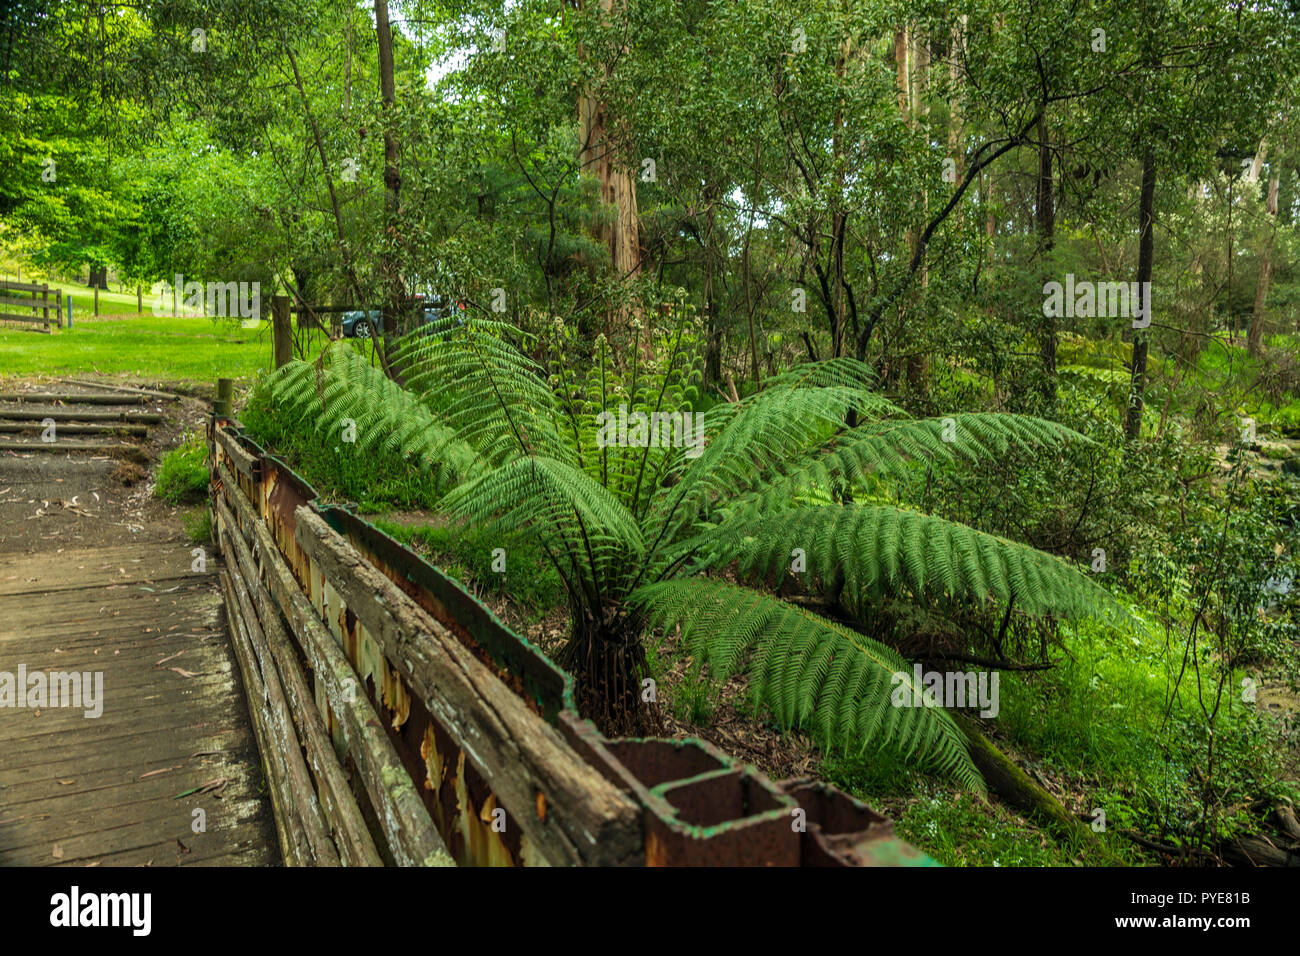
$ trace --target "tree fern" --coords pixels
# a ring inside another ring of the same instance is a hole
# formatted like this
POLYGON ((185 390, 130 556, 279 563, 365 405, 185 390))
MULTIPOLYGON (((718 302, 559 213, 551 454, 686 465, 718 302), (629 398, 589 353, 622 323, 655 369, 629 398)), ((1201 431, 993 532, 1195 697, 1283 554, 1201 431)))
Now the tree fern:
POLYGON ((333 430, 345 416, 357 420, 359 445, 415 456, 426 468, 460 482, 440 503, 450 516, 531 535, 564 578, 574 629, 562 656, 577 672, 580 695, 596 695, 601 714, 623 713, 630 724, 608 730, 640 732, 637 669, 643 666, 642 623, 682 624, 689 649, 721 676, 748 669, 757 698, 785 725, 806 727, 829 745, 888 745, 977 786, 961 734, 942 709, 890 707, 890 678, 909 669, 898 654, 846 627, 759 591, 708 576, 731 569, 756 589, 787 582, 793 549, 805 552, 804 586, 835 589, 853 612, 865 618, 883 595, 926 602, 1008 602, 1030 615, 1109 614, 1109 597, 1078 570, 1030 547, 895 505, 850 500, 868 490, 883 493, 919 466, 959 467, 1022 451, 1051 450, 1082 437, 1058 423, 1022 416, 972 412, 916 421, 874 390, 871 368, 847 357, 800 366, 768 380, 759 394, 713 406, 703 417, 706 444, 697 458, 682 447, 599 447, 599 417, 620 405, 645 413, 686 411, 698 395, 698 340, 681 328, 657 343, 659 358, 619 368, 603 340, 592 357, 564 356, 576 343, 566 330, 541 344, 554 356, 549 374, 519 349, 520 332, 503 324, 456 316, 405 338, 394 361, 406 387, 391 383, 347 347, 335 347, 317 366, 291 362, 271 382, 284 413, 333 430))
POLYGON ((509 340, 520 333, 511 326, 480 318, 467 318, 459 314, 429 324, 400 341, 395 360, 410 390, 422 395, 438 417, 489 462, 499 466, 522 454, 568 459, 569 450, 558 430, 559 405, 536 363, 520 352, 509 340))
POLYGON ((844 427, 844 418, 850 411, 873 416, 900 411, 880 395, 846 385, 805 388, 787 386, 765 391, 743 405, 720 412, 712 411, 705 418, 706 447, 698 459, 682 461, 685 472, 679 485, 657 502, 651 518, 675 530, 691 519, 699 508, 718 498, 751 491, 770 480, 774 474, 826 444, 836 432, 844 427))
POLYGON ((569 558, 568 571, 560 569, 574 587, 582 585, 595 594, 607 578, 611 564, 623 558, 638 558, 644 550, 640 528, 625 507, 603 487, 578 468, 553 459, 529 456, 518 458, 454 490, 443 499, 442 506, 450 516, 516 529, 531 529, 549 546, 559 545, 569 558))

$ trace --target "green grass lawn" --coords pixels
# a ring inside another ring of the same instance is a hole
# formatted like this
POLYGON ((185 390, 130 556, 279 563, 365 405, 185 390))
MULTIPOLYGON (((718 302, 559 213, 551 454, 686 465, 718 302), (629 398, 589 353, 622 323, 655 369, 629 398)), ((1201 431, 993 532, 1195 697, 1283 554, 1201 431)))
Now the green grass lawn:
POLYGON ((74 327, 50 334, 0 322, 0 374, 26 375, 98 372, 129 374, 155 379, 210 381, 218 377, 249 378, 258 369, 271 367, 272 345, 269 322, 256 329, 244 329, 237 323, 199 318, 167 317, 114 318, 110 316, 93 317, 78 309, 74 327))

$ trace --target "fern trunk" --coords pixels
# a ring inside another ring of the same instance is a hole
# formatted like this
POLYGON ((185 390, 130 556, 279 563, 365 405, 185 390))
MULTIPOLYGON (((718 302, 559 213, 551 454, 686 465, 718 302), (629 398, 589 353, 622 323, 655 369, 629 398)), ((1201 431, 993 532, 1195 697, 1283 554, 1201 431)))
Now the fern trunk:
POLYGON ((642 681, 648 670, 644 650, 639 638, 639 630, 631 625, 624 616, 615 612, 604 615, 605 620, 595 620, 591 615, 578 612, 575 616, 570 639, 558 654, 558 663, 575 677, 579 713, 597 724, 603 733, 612 736, 643 736, 656 734, 662 730, 657 708, 652 701, 643 701, 642 681))

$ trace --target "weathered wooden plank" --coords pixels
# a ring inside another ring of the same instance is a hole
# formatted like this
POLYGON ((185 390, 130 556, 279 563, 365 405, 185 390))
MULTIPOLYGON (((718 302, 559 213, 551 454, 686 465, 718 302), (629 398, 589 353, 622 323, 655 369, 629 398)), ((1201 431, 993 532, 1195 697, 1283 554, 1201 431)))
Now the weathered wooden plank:
POLYGON ((65 407, 43 410, 32 410, 21 408, 10 408, 0 409, 0 416, 8 420, 21 421, 39 421, 49 417, 57 422, 115 422, 153 424, 163 421, 164 417, 163 413, 128 411, 112 411, 80 409, 71 409, 65 407))
MULTIPOLYGON (((168 821, 164 829, 156 817, 120 826, 79 834, 71 833, 59 839, 13 851, 5 851, 3 864, 24 866, 64 864, 90 860, 107 855, 157 844, 160 828, 170 833, 173 841, 184 833, 192 842, 198 842, 189 829, 187 820, 168 821)), ((223 810, 231 819, 228 825, 219 821, 204 834, 214 842, 225 842, 229 833, 246 824, 254 817, 261 805, 258 798, 243 800, 229 799, 223 810)))
POLYGON ((233 674, 213 674, 206 677, 185 678, 169 673, 160 678, 172 682, 172 687, 155 691, 148 682, 135 685, 124 685, 110 678, 104 682, 104 695, 109 698, 104 704, 103 714, 97 718, 85 717, 85 708, 53 706, 38 710, 25 708, 14 712, 5 722, 6 763, 24 747, 44 740, 50 745, 61 744, 60 735, 74 734, 77 738, 89 738, 101 735, 107 736, 119 728, 138 728, 155 716, 160 709, 187 709, 213 695, 237 692, 238 688, 233 674), (131 703, 125 706, 115 702, 130 697, 131 703))
POLYGON ((259 480, 260 462, 249 453, 241 447, 227 429, 217 429, 216 434, 216 440, 228 461, 240 472, 251 481, 255 483, 259 480))
POLYGON ((574 753, 556 729, 538 717, 454 636, 397 587, 311 509, 303 505, 295 513, 297 541, 345 601, 348 609, 381 642, 385 655, 492 786, 497 799, 532 842, 553 864, 603 864, 625 862, 640 846, 639 812, 630 799, 574 753))
POLYGON ((262 834, 255 824, 240 823, 221 832, 221 842, 202 842, 186 837, 184 851, 172 840, 70 861, 52 861, 54 867, 81 867, 94 866, 113 867, 174 865, 181 866, 242 867, 260 867, 279 863, 271 849, 263 844, 262 834))
POLYGON ((175 833, 191 832, 188 824, 191 808, 178 795, 224 775, 231 792, 255 792, 257 773, 246 765, 221 769, 208 777, 192 768, 111 788, 79 793, 70 791, 35 801, 11 805, 7 803, 4 817, 0 819, 0 854, 23 847, 50 842, 67 833, 86 834, 106 831, 121 826, 163 818, 185 827, 175 833))
MULTIPOLYGON (((327 730, 297 660, 297 656, 280 620, 279 612, 266 589, 259 580, 252 556, 241 532, 230 536, 246 582, 257 582, 252 594, 264 635, 289 703, 293 721, 298 728, 310 762, 327 819, 333 828, 340 860, 347 866, 383 866, 383 861, 368 830, 334 749, 327 730)), ((237 524, 221 499, 217 503, 223 519, 232 527, 237 524)))
POLYGON ((302 866, 310 853, 306 837, 300 826, 295 828, 295 809, 289 802, 281 783, 281 772, 270 744, 269 734, 263 724, 264 719, 261 707, 264 696, 260 678, 252 664, 252 654, 232 589, 224 570, 220 572, 225 597, 231 641, 244 678, 245 695, 273 807, 273 815, 282 857, 287 866, 302 866))
MULTIPOLYGON (((52 604, 67 595, 89 589, 104 591, 111 588, 123 593, 119 595, 106 594, 96 607, 112 604, 116 600, 127 602, 129 597, 134 596, 143 603, 132 608, 128 603, 120 604, 113 609, 125 612, 140 610, 144 614, 146 597, 155 597, 158 592, 193 580, 194 575, 188 568, 166 567, 143 573, 127 564, 105 567, 85 568, 85 578, 72 578, 66 573, 60 577, 56 569, 38 566, 31 568, 29 574, 0 575, 0 596, 28 596, 34 601, 47 601, 52 604), (142 591, 143 587, 155 588, 154 592, 142 591)), ((0 637, 10 632, 9 622, 0 622, 0 637)), ((64 616, 58 620, 70 620, 64 616)), ((147 610, 157 611, 156 607, 147 610)))
MULTIPOLYGON (((162 703, 169 706, 182 705, 194 698, 225 690, 234 690, 235 673, 227 662, 214 662, 195 671, 182 674, 164 667, 154 669, 147 657, 131 662, 119 662, 113 655, 103 654, 98 659, 64 666, 38 662, 19 662, 29 677, 40 671, 55 671, 99 674, 104 698, 102 714, 77 735, 90 736, 107 731, 162 703)), ((5 738, 13 743, 46 733, 54 733, 68 719, 80 728, 79 717, 83 708, 59 706, 52 702, 45 706, 12 708, 4 715, 5 738)))
POLYGON ((74 619, 64 618, 51 627, 48 633, 21 629, 11 636, 0 635, 0 651, 6 654, 53 653, 51 660, 61 666, 68 660, 93 659, 95 648, 102 648, 101 653, 130 655, 134 652, 144 655, 152 653, 164 658, 172 643, 167 639, 179 637, 188 639, 174 648, 190 654, 200 653, 217 648, 225 641, 220 635, 194 633, 207 630, 209 618, 184 619, 174 612, 170 615, 163 608, 155 608, 156 613, 146 617, 147 607, 126 616, 114 615, 106 618, 83 614, 74 619), (146 629, 139 626, 143 620, 153 626, 146 629), (158 627, 171 623, 171 627, 158 627))
MULTIPOLYGON (((155 606, 155 613, 147 619, 152 628, 147 632, 139 626, 146 608, 140 609, 127 605, 123 608, 127 613, 114 613, 111 604, 106 603, 101 613, 81 611, 76 617, 63 616, 49 626, 48 632, 37 630, 39 622, 32 614, 16 615, 12 630, 8 626, 0 636, 0 640, 13 641, 29 640, 39 642, 43 637, 46 647, 56 647, 61 651, 90 646, 101 646, 111 651, 164 646, 164 638, 177 634, 199 638, 210 643, 225 640, 218 635, 195 633, 209 629, 211 619, 207 616, 186 616, 183 611, 155 606)), ((59 596, 68 592, 52 592, 59 596)), ((58 598, 49 597, 51 604, 58 598)))
POLYGON ((139 726, 110 728, 112 732, 95 734, 92 727, 70 739, 67 733, 37 738, 27 738, 21 746, 12 748, 5 744, 5 761, 0 780, 16 779, 29 769, 52 765, 62 761, 88 761, 103 752, 121 753, 133 759, 143 759, 157 754, 192 753, 208 748, 214 735, 234 730, 233 726, 225 728, 194 725, 194 714, 169 718, 164 714, 155 714, 154 720, 144 722, 148 729, 139 726))
POLYGON ((242 755, 224 750, 212 754, 194 752, 166 757, 152 757, 136 764, 123 765, 120 761, 95 767, 65 766, 57 773, 47 771, 9 780, 4 785, 6 811, 0 814, 0 819, 18 812, 17 808, 28 802, 56 799, 76 799, 95 794, 98 806, 100 800, 122 803, 131 801, 116 798, 115 794, 124 793, 132 799, 142 799, 148 794, 136 795, 141 784, 157 781, 164 782, 172 796, 191 788, 193 783, 175 784, 176 765, 181 764, 181 781, 193 780, 196 775, 207 780, 248 776, 251 772, 242 755))
POLYGON ((0 312, 0 321, 10 321, 34 324, 40 324, 45 325, 49 324, 49 320, 38 315, 22 315, 14 313, 0 312))
MULTIPOLYGON (((338 718, 349 748, 394 859, 399 865, 450 866, 455 865, 369 699, 356 691, 360 684, 355 671, 316 614, 262 521, 248 520, 254 536, 254 550, 274 598, 299 639, 317 680, 323 687, 332 713, 338 718)), ((218 466, 227 487, 235 487, 233 476, 223 463, 218 466)), ((252 507, 235 495, 230 499, 247 515, 252 507)))
MULTIPOLYGON (((43 297, 33 298, 27 298, 7 296, 0 296, 0 306, 16 306, 20 308, 26 309, 30 308, 38 310, 55 307, 52 299, 47 300, 43 297)), ((11 290, 0 289, 0 291, 13 291, 11 290)))
POLYGON ((144 452, 139 446, 123 443, 105 443, 68 441, 44 442, 39 441, 21 442, 11 440, 0 442, 0 451, 11 451, 25 453, 34 453, 59 454, 77 452, 114 455, 142 462, 146 460, 144 452))
POLYGON ((0 290, 11 291, 44 292, 50 290, 49 284, 43 284, 25 283, 18 281, 4 280, 0 280, 0 290))
POLYGON ((80 643, 66 647, 62 642, 53 648, 47 643, 41 647, 42 634, 25 640, 7 639, 0 642, 0 654, 7 660, 26 661, 29 674, 37 670, 80 671, 101 669, 110 663, 118 676, 115 688, 163 686, 189 675, 200 677, 228 674, 229 666, 225 650, 215 641, 183 644, 178 649, 174 642, 161 641, 131 644, 121 640, 102 644, 80 643), (184 669, 187 675, 178 675, 171 667, 184 669))
POLYGON ((129 405, 150 404, 150 399, 146 396, 138 396, 126 394, 61 392, 0 392, 0 401, 27 403, 53 403, 58 402, 76 404, 111 405, 129 405))
MULTIPOLYGON (((146 436, 148 432, 147 426, 122 423, 71 423, 56 425, 56 434, 108 434, 146 436)), ((0 433, 39 433, 43 427, 37 420, 25 422, 0 420, 0 433)))
MULTIPOLYGON (((207 587, 191 588, 184 585, 184 578, 165 578, 145 584, 136 582, 91 586, 83 591, 71 589, 49 590, 51 579, 46 577, 40 582, 46 587, 32 588, 33 582, 9 581, 10 585, 27 584, 27 589, 15 586, 5 592, 6 596, 26 596, 46 607, 51 637, 66 635, 67 643, 85 642, 102 632, 105 637, 123 629, 127 623, 145 623, 133 636, 144 644, 168 633, 190 634, 195 631, 206 631, 203 636, 212 638, 213 624, 218 618, 219 598, 214 589, 207 587), (65 601, 69 597, 87 593, 93 595, 98 603, 65 601), (191 602, 191 606, 156 597, 163 592, 166 598, 181 597, 191 602)), ((29 606, 6 621, 0 639, 20 640, 42 631, 43 621, 36 608, 29 606)))
POLYGON ((130 394, 144 396, 148 398, 170 401, 181 401, 181 396, 173 393, 116 384, 74 379, 62 379, 59 381, 69 384, 85 387, 106 389, 113 392, 122 392, 130 394))
POLYGON ((202 728, 191 725, 177 727, 159 726, 154 729, 121 735, 110 742, 106 740, 66 742, 54 749, 47 740, 35 754, 36 759, 21 763, 6 751, 5 765, 0 772, 0 785, 16 785, 33 779, 67 778, 75 774, 107 766, 127 771, 133 768, 137 770, 135 777, 158 768, 155 764, 173 765, 198 753, 221 750, 235 750, 253 745, 250 728, 240 725, 217 727, 205 724, 202 728))
POLYGON ((230 562, 225 580, 234 586, 237 601, 249 636, 265 694, 268 720, 265 726, 270 733, 272 746, 279 751, 286 774, 282 784, 293 789, 292 800, 298 808, 298 822, 305 830, 310 845, 313 865, 338 866, 340 861, 295 732, 295 727, 276 666, 249 594, 249 587, 259 588, 251 558, 239 532, 234 529, 234 521, 224 503, 218 501, 222 539, 228 548, 244 549, 235 562, 230 562))

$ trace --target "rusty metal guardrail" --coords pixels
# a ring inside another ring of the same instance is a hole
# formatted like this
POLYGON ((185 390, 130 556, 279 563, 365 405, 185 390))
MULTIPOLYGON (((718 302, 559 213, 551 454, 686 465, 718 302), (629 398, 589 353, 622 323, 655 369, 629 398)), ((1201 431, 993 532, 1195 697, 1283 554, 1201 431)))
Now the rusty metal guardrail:
POLYGON ((221 576, 230 628, 270 789, 282 855, 288 865, 765 865, 800 866, 935 865, 933 861, 894 835, 887 819, 827 784, 807 779, 777 783, 701 740, 607 739, 575 710, 572 679, 449 576, 346 508, 318 504, 316 491, 281 459, 261 448, 229 417, 214 415, 208 425, 214 534, 226 564, 221 576))

